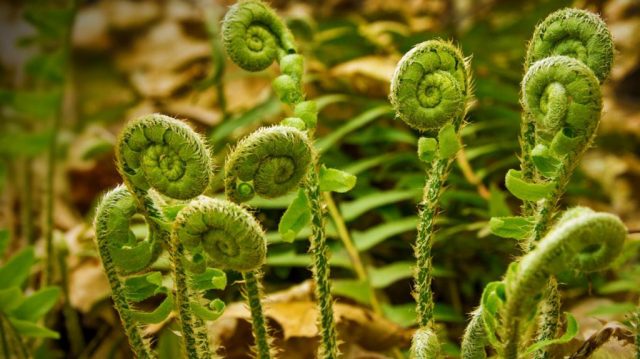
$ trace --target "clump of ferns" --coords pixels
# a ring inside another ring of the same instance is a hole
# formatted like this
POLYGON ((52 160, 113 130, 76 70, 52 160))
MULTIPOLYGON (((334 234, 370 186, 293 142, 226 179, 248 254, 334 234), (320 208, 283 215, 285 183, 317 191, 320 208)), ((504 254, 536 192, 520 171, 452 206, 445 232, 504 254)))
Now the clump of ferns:
POLYGON ((506 187, 516 197, 523 201, 522 216, 491 218, 491 230, 497 235, 520 240, 525 257, 511 265, 504 281, 489 284, 485 289, 480 308, 474 312, 463 341, 462 352, 464 358, 484 358, 487 341, 493 346, 501 357, 510 358, 533 355, 537 358, 549 358, 548 345, 569 341, 575 334, 575 320, 568 314, 568 327, 562 338, 557 338, 560 321, 560 300, 555 276, 560 270, 573 268, 587 272, 605 268, 608 260, 615 258, 624 239, 624 227, 617 218, 607 217, 612 232, 602 231, 600 241, 585 239, 601 228, 594 218, 605 215, 589 213, 587 209, 573 209, 566 212, 551 229, 557 212, 558 203, 578 163, 595 138, 602 108, 600 84, 609 74, 613 58, 613 46, 610 33, 602 20, 596 15, 583 10, 563 9, 552 14, 537 26, 527 52, 521 102, 524 110, 521 126, 521 169, 507 172, 506 187), (580 247, 569 240, 558 240, 557 246, 544 246, 554 238, 561 237, 560 230, 585 238, 584 247, 580 247), (549 269, 538 269, 539 273, 536 279, 522 267, 532 263, 537 255, 548 261, 549 269), (539 311, 530 311, 538 305, 540 293, 548 282, 539 311), (598 262, 583 267, 581 261, 585 261, 592 255, 598 262), (585 221, 569 221, 573 215, 585 221), (521 347, 530 342, 535 343, 526 350, 521 347), (554 265, 559 258, 564 261, 563 265, 554 265), (569 222, 575 224, 577 229, 567 227, 569 222))
POLYGON ((278 62, 281 73, 272 83, 274 91, 282 103, 292 106, 293 116, 285 119, 279 125, 258 130, 239 143, 229 157, 225 167, 225 189, 229 199, 240 202, 249 200, 256 194, 266 198, 275 198, 298 188, 298 194, 281 220, 279 230, 285 240, 291 241, 304 224, 309 221, 312 229, 311 241, 312 269, 320 315, 321 357, 335 359, 338 355, 337 336, 333 315, 332 299, 330 291, 328 253, 324 224, 325 211, 321 197, 321 175, 344 180, 348 175, 336 170, 318 167, 318 157, 312 145, 318 114, 316 102, 305 100, 302 84, 304 72, 304 58, 298 52, 291 32, 273 10, 260 0, 241 0, 229 9, 224 19, 222 31, 226 51, 232 61, 247 71, 262 71, 274 62, 278 62))
POLYGON ((200 136, 184 123, 166 116, 155 114, 141 117, 128 123, 119 137, 116 148, 117 164, 125 183, 105 195, 97 210, 95 224, 99 252, 112 289, 112 296, 134 354, 140 358, 156 357, 141 329, 142 324, 164 321, 174 309, 174 295, 171 290, 163 286, 161 273, 148 270, 165 248, 169 254, 173 265, 175 297, 186 357, 191 358, 204 358, 216 356, 216 351, 210 349, 210 341, 204 323, 220 316, 225 304, 218 299, 206 302, 202 295, 205 290, 225 288, 226 277, 222 269, 230 269, 242 272, 255 270, 264 262, 266 250, 266 238, 260 226, 248 211, 229 201, 214 200, 201 195, 207 187, 213 170, 209 151, 200 136), (132 304, 163 292, 167 297, 153 313, 143 313, 134 309, 132 304), (132 217, 138 213, 144 217, 149 231, 148 237, 139 241, 129 228, 132 217), (181 200, 177 206, 167 206, 165 199, 181 200))
POLYGON ((392 78, 390 95, 390 99, 398 117, 411 127, 432 136, 419 138, 418 156, 428 166, 422 200, 419 206, 419 215, 418 232, 414 249, 417 262, 414 277, 414 295, 417 305, 416 310, 419 328, 413 338, 411 354, 417 358, 433 358, 439 355, 440 347, 433 318, 434 302, 431 286, 433 275, 431 252, 435 230, 434 226, 439 208, 439 200, 447 179, 451 166, 460 147, 460 133, 472 96, 471 78, 468 61, 457 47, 448 42, 440 40, 430 40, 417 45, 401 59, 392 78))

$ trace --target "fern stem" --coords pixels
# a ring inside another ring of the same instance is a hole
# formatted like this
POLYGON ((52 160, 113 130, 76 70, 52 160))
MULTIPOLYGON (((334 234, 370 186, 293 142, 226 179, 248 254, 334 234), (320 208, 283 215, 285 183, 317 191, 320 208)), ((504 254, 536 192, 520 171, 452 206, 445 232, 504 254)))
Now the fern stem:
POLYGON ((271 339, 268 331, 261 301, 262 295, 262 290, 259 280, 260 274, 258 270, 243 272, 243 277, 245 281, 247 301, 251 312, 252 322, 252 328, 254 332, 257 358, 262 359, 267 359, 271 358, 270 345, 271 339))
POLYGON ((125 288, 119 277, 109 249, 107 241, 98 241, 98 248, 103 265, 112 290, 112 297, 114 302, 114 306, 118 312, 131 348, 135 355, 138 359, 155 358, 155 356, 152 352, 147 341, 143 337, 140 328, 136 325, 134 320, 131 315, 131 309, 126 299, 125 288))
POLYGON ((189 288, 184 261, 185 253, 183 245, 177 240, 171 240, 172 248, 170 253, 174 267, 174 277, 176 288, 176 299, 178 307, 178 314, 182 330, 182 336, 184 340, 186 355, 188 359, 211 358, 208 339, 203 341, 201 337, 197 339, 199 331, 197 329, 196 324, 201 324, 200 327, 203 327, 203 323, 196 323, 196 319, 191 308, 191 302, 192 294, 189 288))
POLYGON ((321 342, 321 357, 327 359, 333 359, 338 357, 337 336, 333 314, 333 306, 329 278, 330 267, 328 261, 328 251, 326 240, 324 225, 324 210, 322 206, 319 185, 319 181, 317 165, 317 158, 314 158, 305 183, 305 191, 309 200, 310 208, 312 217, 311 222, 312 234, 310 239, 311 243, 312 267, 313 275, 316 285, 316 296, 319 303, 321 342))
MULTIPOLYGON (((536 343, 555 338, 557 334, 559 325, 559 319, 561 314, 560 307, 561 306, 557 280, 552 276, 547 285, 542 306, 540 322, 540 326, 536 340, 536 343)), ((537 359, 546 359, 550 358, 550 354, 546 348, 536 351, 534 358, 537 359)))
POLYGON ((417 262, 415 276, 415 293, 417 304, 416 310, 420 326, 424 328, 433 324, 433 293, 431 288, 432 276, 432 260, 431 253, 434 237, 434 221, 437 214, 439 198, 445 180, 448 174, 452 160, 448 159, 437 158, 433 163, 424 188, 423 199, 420 205, 418 232, 414 249, 417 262))

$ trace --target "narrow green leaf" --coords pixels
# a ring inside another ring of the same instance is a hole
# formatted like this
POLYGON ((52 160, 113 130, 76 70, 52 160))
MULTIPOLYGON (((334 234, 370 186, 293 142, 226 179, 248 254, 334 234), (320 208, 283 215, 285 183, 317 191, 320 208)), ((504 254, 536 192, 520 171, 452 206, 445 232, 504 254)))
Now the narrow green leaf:
POLYGON ((46 287, 39 290, 33 294, 25 298, 18 307, 11 311, 11 315, 17 319, 34 322, 36 321, 46 314, 56 303, 61 293, 60 287, 46 287))
POLYGON ((140 302, 160 293, 166 293, 167 289, 162 286, 162 276, 161 272, 155 271, 141 275, 128 277, 125 281, 125 288, 127 299, 128 299, 134 302, 140 302))
POLYGON ((421 137, 418 141, 418 156, 420 160, 429 164, 435 157, 438 149, 438 145, 436 139, 427 137, 421 137))
POLYGON ((352 279, 340 279, 336 280, 332 280, 331 292, 335 295, 346 297, 354 300, 362 304, 366 305, 370 305, 370 295, 368 285, 365 281, 363 281, 352 279))
POLYGON ((0 312, 8 313, 18 307, 23 300, 23 295, 21 289, 18 287, 11 287, 9 288, 0 290, 0 312))
POLYGON ((217 290, 221 290, 225 288, 227 284, 227 280, 226 273, 220 269, 208 267, 203 273, 198 274, 194 274, 191 280, 192 285, 194 289, 199 290, 208 290, 212 289, 217 290))
POLYGON ((209 303, 208 308, 198 303, 192 303, 191 308, 198 317, 204 320, 208 321, 212 321, 217 319, 223 314, 225 307, 225 303, 221 300, 216 298, 209 303))
POLYGON ((439 154, 441 158, 451 158, 455 157, 460 148, 460 144, 454 127, 452 123, 446 123, 440 130, 438 134, 439 154))
POLYGON ((552 192, 555 185, 553 182, 537 183, 530 183, 522 179, 522 172, 512 169, 507 172, 505 184, 508 190, 516 197, 522 200, 533 201, 537 201, 544 198, 552 192))
POLYGON ((6 264, 0 268, 0 289, 4 289, 16 286, 18 287, 22 285, 29 275, 31 268, 35 261, 34 248, 29 246, 23 249, 8 260, 6 264))
MULTIPOLYGON (((0 229, 0 260, 2 259, 8 246, 10 238, 9 233, 9 231, 5 229, 0 229)), ((0 184, 0 193, 1 191, 2 186, 0 184)), ((0 179, 0 183, 2 181, 1 177, 0 179)), ((0 164, 1 168, 2 164, 0 164)))
POLYGON ((315 147, 321 154, 334 145, 343 137, 349 133, 358 129, 373 121, 379 117, 393 114, 391 107, 387 105, 383 106, 375 107, 366 111, 352 119, 346 122, 346 124, 331 132, 327 135, 315 142, 315 147))
POLYGON ((308 199, 304 190, 300 188, 297 194, 281 218, 278 228, 278 231, 285 242, 293 242, 298 234, 311 220, 311 214, 308 199))
POLYGON ((504 290, 504 283, 500 281, 496 281, 494 282, 490 282, 484 289, 481 300, 481 309, 483 321, 487 335, 487 339, 492 346, 497 347, 499 346, 499 341, 496 334, 497 326, 497 318, 498 312, 502 304, 501 295, 497 294, 504 290))
POLYGON ((562 344, 567 343, 573 339, 577 334, 579 330, 579 325, 577 321, 570 312, 565 312, 565 316, 567 323, 567 327, 565 332, 560 338, 552 339, 548 339, 543 341, 537 342, 528 347, 523 355, 526 356, 538 350, 551 345, 562 344))
POLYGON ((561 161, 555 157, 553 153, 548 149, 548 147, 542 144, 537 144, 531 153, 533 162, 538 171, 544 176, 548 178, 553 178, 556 174, 561 164, 561 161))
POLYGON ((421 188, 416 189, 408 190, 392 190, 380 193, 374 193, 361 197, 354 201, 341 203, 340 208, 340 212, 344 215, 344 220, 348 222, 357 218, 361 215, 374 208, 411 199, 418 197, 423 193, 421 188))
POLYGON ((350 174, 340 170, 331 168, 327 168, 323 165, 320 169, 320 191, 330 191, 334 192, 343 193, 348 191, 352 189, 355 185, 357 180, 356 176, 350 174))
POLYGON ((173 297, 170 293, 156 309, 151 312, 145 312, 136 310, 132 312, 132 315, 135 320, 143 324, 156 324, 161 322, 168 318, 172 311, 174 306, 174 301, 173 297))
POLYGON ((512 216, 512 212, 507 203, 505 193, 501 190, 492 182, 490 185, 489 210, 489 215, 492 217, 503 217, 512 216))
POLYGON ((492 217, 489 223, 490 229, 492 233, 500 237, 507 238, 511 238, 520 240, 525 239, 529 236, 535 224, 535 219, 532 217, 527 217, 513 216, 511 217, 492 217))
POLYGON ((20 335, 28 337, 45 338, 59 339, 59 333, 31 322, 17 319, 13 318, 9 318, 9 320, 15 329, 20 335))

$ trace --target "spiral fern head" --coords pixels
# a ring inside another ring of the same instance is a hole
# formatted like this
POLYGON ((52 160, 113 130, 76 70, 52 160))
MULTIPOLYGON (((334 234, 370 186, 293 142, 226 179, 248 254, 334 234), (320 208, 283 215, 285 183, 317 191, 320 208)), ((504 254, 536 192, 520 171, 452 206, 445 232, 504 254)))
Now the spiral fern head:
POLYGON ((260 0, 241 0, 230 8, 224 19, 222 30, 225 48, 232 61, 242 68, 248 71, 257 71, 264 70, 275 61, 280 61, 284 56, 293 54, 297 52, 293 36, 283 22, 271 8, 260 0))
POLYGON ((470 92, 470 82, 467 64, 460 50, 451 44, 441 40, 430 40, 420 44, 404 55, 397 66, 391 82, 390 100, 398 117, 410 126, 423 131, 437 129, 446 123, 456 121, 463 115, 470 92))
POLYGON ((613 43, 611 34, 603 20, 597 15, 584 10, 567 8, 554 12, 536 27, 533 37, 528 49, 526 59, 526 68, 537 61, 550 56, 559 55, 573 57, 587 65, 595 74, 601 82, 608 77, 613 63, 613 43))
POLYGON ((247 210, 232 202, 204 197, 200 197, 190 203, 180 211, 174 223, 172 236, 174 241, 180 241, 186 249, 193 253, 204 252, 209 258, 212 265, 222 269, 228 269, 245 272, 257 269, 264 263, 266 256, 266 239, 265 234, 258 222, 247 210))
POLYGON ((618 217, 612 214, 595 212, 589 208, 581 207, 575 207, 565 212, 551 230, 539 244, 537 248, 523 257, 519 264, 514 280, 510 282, 508 277, 508 299, 510 290, 519 292, 520 297, 528 296, 532 297, 542 289, 550 276, 564 270, 574 269, 584 272, 591 272, 606 269, 621 252, 627 235, 626 227, 618 217))
POLYGON ((227 196, 234 201, 241 202, 251 199, 256 194, 266 198, 273 198, 281 196, 298 187, 308 170, 312 159, 312 147, 305 133, 293 127, 279 125, 259 129, 238 143, 235 149, 230 155, 225 166, 225 187, 227 196))
POLYGON ((121 185, 106 194, 101 201, 97 208, 94 226, 97 240, 99 245, 106 244, 115 265, 124 273, 136 272, 145 268, 155 259, 154 252, 154 236, 142 241, 138 241, 130 228, 131 219, 137 212, 137 206, 136 201, 126 187, 121 185))
POLYGON ((523 106, 526 112, 532 115, 536 123, 536 134, 544 139, 550 140, 555 134, 564 129, 574 137, 589 139, 595 131, 599 123, 602 106, 601 93, 599 82, 592 71, 580 61, 566 56, 552 56, 541 60, 533 64, 525 75, 522 88, 523 96, 523 106))
POLYGON ((165 195, 177 199, 188 199, 193 198, 204 192, 209 183, 212 167, 210 155, 202 139, 193 129, 183 122, 160 114, 153 114, 138 118, 128 123, 121 134, 117 142, 116 155, 119 169, 132 188, 145 191, 152 188, 165 195))

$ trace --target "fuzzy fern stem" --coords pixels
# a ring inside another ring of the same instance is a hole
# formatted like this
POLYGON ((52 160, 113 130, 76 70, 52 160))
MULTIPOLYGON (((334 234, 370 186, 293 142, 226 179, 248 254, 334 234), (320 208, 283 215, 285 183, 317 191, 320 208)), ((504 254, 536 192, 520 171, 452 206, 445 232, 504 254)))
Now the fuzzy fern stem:
POLYGON ((271 358, 270 344, 272 340, 269 335, 261 301, 263 295, 259 279, 260 273, 256 270, 243 273, 246 289, 247 300, 251 314, 252 320, 252 327, 256 343, 256 356, 260 359, 267 359, 271 358))

